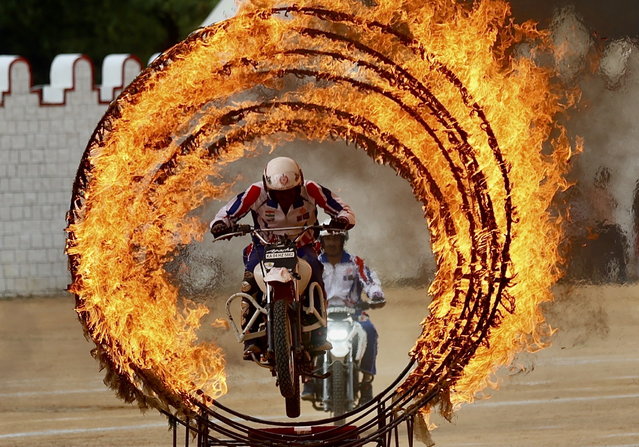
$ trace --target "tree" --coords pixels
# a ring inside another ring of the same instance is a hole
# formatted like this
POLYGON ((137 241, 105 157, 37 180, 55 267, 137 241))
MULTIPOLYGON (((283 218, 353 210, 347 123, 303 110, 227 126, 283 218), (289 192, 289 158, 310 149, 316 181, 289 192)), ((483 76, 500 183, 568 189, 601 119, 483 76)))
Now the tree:
POLYGON ((106 55, 114 53, 129 53, 137 55, 144 64, 152 54, 163 51, 180 41, 201 24, 219 0, 130 0, 126 2, 115 0, 95 0, 91 1, 75 0, 56 1, 28 0, 1 0, 0 5, 0 54, 13 54, 23 56, 31 63, 35 84, 47 84, 49 80, 49 69, 54 56, 63 53, 86 53, 98 66, 106 55))

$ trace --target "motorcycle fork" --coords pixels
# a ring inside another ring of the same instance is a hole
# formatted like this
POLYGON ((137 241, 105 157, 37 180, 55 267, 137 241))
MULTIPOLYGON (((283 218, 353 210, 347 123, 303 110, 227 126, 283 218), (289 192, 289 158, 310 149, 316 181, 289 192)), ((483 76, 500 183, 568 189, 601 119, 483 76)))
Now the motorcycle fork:
MULTIPOLYGON (((329 392, 330 392, 329 387, 329 381, 329 379, 322 380, 322 401, 324 406, 325 412, 328 408, 328 406, 330 397, 329 392)), ((330 357, 330 351, 324 352, 323 361, 323 374, 326 375, 329 373, 331 364, 330 357)))
POLYGON ((267 342, 267 354, 269 359, 273 358, 274 349, 273 348, 274 344, 273 333, 273 318, 272 293, 272 289, 269 283, 265 283, 265 295, 266 299, 267 311, 268 311, 266 324, 267 342))
MULTIPOLYGON (((301 310, 301 305, 299 301, 294 301, 292 304, 292 316, 291 320, 293 335, 293 343, 295 355, 300 359, 303 359, 302 355, 304 352, 304 347, 302 331, 301 310)), ((304 371, 304 368, 301 369, 304 371)))
POLYGON ((351 352, 349 352, 347 356, 347 364, 346 362, 347 370, 347 394, 348 408, 351 409, 353 408, 354 400, 354 374, 358 373, 354 370, 354 366, 351 352))

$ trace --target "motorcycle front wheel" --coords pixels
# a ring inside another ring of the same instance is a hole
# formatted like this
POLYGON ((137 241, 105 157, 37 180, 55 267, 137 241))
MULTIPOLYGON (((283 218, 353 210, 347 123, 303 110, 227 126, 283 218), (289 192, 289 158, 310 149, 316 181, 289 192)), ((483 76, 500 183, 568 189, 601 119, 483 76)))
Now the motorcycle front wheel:
MULTIPOLYGON (((340 361, 335 361, 332 366, 331 375, 331 399, 333 416, 340 416, 348 411, 347 385, 346 368, 340 361)), ((340 420, 337 425, 341 425, 340 420)))
POLYGON ((283 300, 278 300, 273 303, 273 337, 275 364, 276 373, 281 394, 286 400, 286 409, 288 417, 298 417, 300 413, 300 393, 299 378, 296 373, 294 353, 292 347, 292 331, 287 302, 283 300))

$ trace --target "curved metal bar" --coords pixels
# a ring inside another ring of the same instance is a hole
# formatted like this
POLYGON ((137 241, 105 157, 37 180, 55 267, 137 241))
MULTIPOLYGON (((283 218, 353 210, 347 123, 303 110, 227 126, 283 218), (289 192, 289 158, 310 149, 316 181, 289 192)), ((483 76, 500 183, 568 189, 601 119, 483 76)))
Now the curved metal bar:
MULTIPOLYGON (((310 421, 288 422, 283 422, 271 421, 247 415, 225 406, 217 401, 213 401, 212 406, 220 410, 225 411, 235 416, 250 422, 262 424, 266 424, 278 426, 298 426, 298 427, 311 425, 332 423, 362 411, 373 405, 374 400, 342 416, 310 421)), ((383 396, 394 390, 406 374, 411 370, 416 361, 412 359, 398 376, 385 390, 378 394, 378 397, 383 396)), ((208 407, 203 407, 208 410, 213 417, 218 416, 208 407)))
POLYGON ((237 292, 230 296, 226 302, 226 310, 227 316, 238 342, 242 342, 248 340, 260 337, 265 335, 266 331, 260 331, 252 333, 249 333, 249 329, 253 326, 260 314, 268 315, 267 310, 257 303, 254 297, 244 292, 237 292), (256 309, 244 328, 239 329, 233 317, 230 307, 235 299, 247 299, 256 309))
MULTIPOLYGON (((357 447, 374 441, 383 446, 388 445, 393 434, 397 445, 399 424, 407 423, 408 436, 412 436, 412 428, 416 414, 421 407, 437 396, 437 390, 433 390, 417 401, 408 409, 400 414, 391 406, 386 406, 376 398, 377 415, 364 425, 358 427, 357 435, 366 435, 361 438, 353 439, 350 433, 345 431, 339 426, 323 431, 321 440, 317 439, 315 434, 293 434, 271 433, 260 431, 260 440, 251 438, 250 434, 252 430, 260 430, 255 428, 242 425, 225 416, 214 414, 214 418, 220 421, 223 425, 210 421, 206 415, 199 417, 195 428, 184 423, 180 422, 192 432, 198 434, 198 440, 204 437, 204 443, 197 446, 230 445, 249 445, 257 447, 272 447, 276 445, 302 445, 316 446, 328 444, 349 447, 357 447), (218 439, 209 435, 210 430, 231 438, 226 440, 218 439), (378 430, 367 432, 376 425, 378 430)), ((279 425, 271 421, 263 421, 271 427, 279 425)), ((308 425, 317 425, 322 421, 308 421, 308 425)), ((233 411, 235 415, 244 416, 240 413, 233 411)), ((283 426, 290 426, 294 425, 284 423, 283 426)))

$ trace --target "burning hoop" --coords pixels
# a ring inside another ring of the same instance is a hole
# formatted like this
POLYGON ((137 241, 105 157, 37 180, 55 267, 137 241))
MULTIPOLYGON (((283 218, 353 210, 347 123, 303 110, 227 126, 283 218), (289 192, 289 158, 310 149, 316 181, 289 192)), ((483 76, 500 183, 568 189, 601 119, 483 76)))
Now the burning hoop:
POLYGON ((556 191, 566 186, 562 178, 570 153, 568 139, 552 119, 563 107, 550 85, 551 72, 512 50, 519 43, 541 45, 547 37, 530 24, 513 25, 505 2, 479 2, 471 7, 448 1, 428 2, 413 0, 368 6, 350 1, 302 1, 290 6, 268 1, 245 6, 237 17, 197 31, 154 61, 111 105, 90 140, 78 171, 68 221, 68 251, 78 314, 122 398, 161 408, 171 406, 185 410, 226 393, 222 351, 214 345, 198 343, 195 332, 206 309, 191 302, 178 311, 176 290, 161 269, 176 246, 204 236, 204 225, 187 214, 210 198, 221 197, 227 186, 219 183, 220 165, 238 160, 259 141, 275 145, 284 139, 303 138, 316 141, 337 138, 355 142, 378 162, 389 164, 411 184, 417 198, 423 203, 439 270, 430 289, 432 304, 411 354, 417 365, 400 388, 422 383, 422 393, 436 391, 445 404, 471 401, 497 366, 507 364, 522 347, 539 344, 544 332, 539 304, 550 299, 550 287, 557 277, 559 225, 546 212, 556 191), (559 136, 550 142, 552 155, 543 155, 542 148, 553 131, 559 136))

